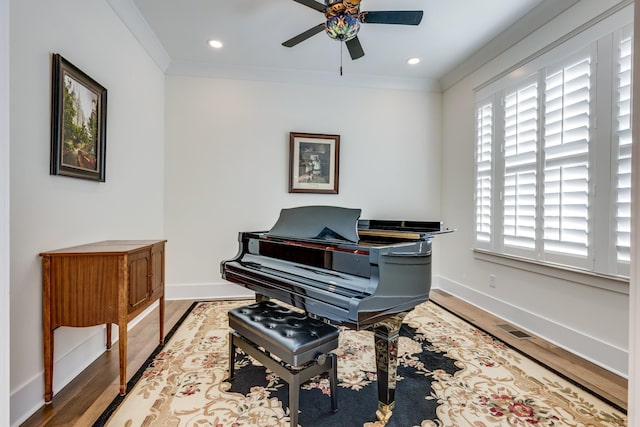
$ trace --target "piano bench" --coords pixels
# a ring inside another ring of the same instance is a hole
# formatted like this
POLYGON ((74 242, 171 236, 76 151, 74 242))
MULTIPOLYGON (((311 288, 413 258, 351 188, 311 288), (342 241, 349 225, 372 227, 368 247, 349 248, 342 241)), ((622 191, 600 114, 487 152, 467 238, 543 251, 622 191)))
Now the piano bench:
POLYGON ((337 379, 337 359, 331 351, 338 347, 339 329, 336 327, 294 311, 270 301, 262 301, 257 303, 232 309, 228 312, 229 326, 232 330, 229 335, 229 380, 233 379, 235 374, 234 370, 236 348, 239 348, 265 366, 289 384, 289 405, 291 426, 298 426, 299 386, 312 378, 325 372, 329 374, 332 413, 337 411, 336 383, 337 379))

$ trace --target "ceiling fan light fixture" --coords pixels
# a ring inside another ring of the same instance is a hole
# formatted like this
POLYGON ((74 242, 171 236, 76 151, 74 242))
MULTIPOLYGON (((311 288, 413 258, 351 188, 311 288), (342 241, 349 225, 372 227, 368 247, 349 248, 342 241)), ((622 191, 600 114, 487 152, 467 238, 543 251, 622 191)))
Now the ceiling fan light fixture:
POLYGON ((360 28, 360 23, 356 17, 346 14, 340 14, 327 19, 326 24, 326 32, 331 39, 342 41, 348 41, 355 38, 360 28))
POLYGON ((317 0, 292 0, 295 2, 301 4, 324 14, 326 21, 315 26, 282 43, 286 47, 291 48, 321 32, 324 30, 330 38, 338 41, 345 42, 352 60, 356 60, 364 56, 364 51, 358 38, 358 34, 361 24, 419 25, 423 16, 423 10, 359 11, 361 0, 317 0))
POLYGON ((221 41, 212 39, 208 41, 208 45, 213 48, 218 49, 222 48, 223 47, 223 43, 221 41))
POLYGON ((416 57, 412 57, 412 58, 407 59, 407 64, 412 65, 416 65, 421 62, 420 58, 416 57))

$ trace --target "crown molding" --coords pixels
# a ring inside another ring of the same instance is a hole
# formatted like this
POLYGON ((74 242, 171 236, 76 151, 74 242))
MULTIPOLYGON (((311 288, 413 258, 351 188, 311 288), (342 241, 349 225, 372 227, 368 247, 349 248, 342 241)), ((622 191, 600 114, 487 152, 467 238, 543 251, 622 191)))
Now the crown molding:
POLYGON ((107 0, 107 2, 125 25, 138 41, 161 70, 165 72, 171 61, 169 54, 150 27, 132 0, 107 0))
POLYGON ((394 90, 428 92, 441 92, 439 81, 431 79, 416 79, 398 78, 391 76, 386 76, 346 73, 341 76, 337 71, 333 73, 290 69, 278 69, 262 67, 249 68, 243 67, 209 67, 196 63, 183 62, 172 62, 166 71, 166 75, 239 80, 243 80, 297 84, 368 88, 394 90))
POLYGON ((440 80, 440 85, 443 92, 524 39, 538 29, 580 1, 581 0, 545 0, 501 33, 443 76, 440 80))

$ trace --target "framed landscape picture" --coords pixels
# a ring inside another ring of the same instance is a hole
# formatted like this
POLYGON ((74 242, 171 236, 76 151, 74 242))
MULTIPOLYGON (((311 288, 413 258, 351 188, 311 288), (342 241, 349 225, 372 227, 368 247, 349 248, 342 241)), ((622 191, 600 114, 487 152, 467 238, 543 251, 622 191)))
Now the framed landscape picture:
POLYGON ((54 53, 52 68, 52 95, 50 175, 62 175, 104 182, 105 176, 107 90, 60 55, 54 53))
POLYGON ((300 133, 290 132, 290 174, 289 193, 325 193, 338 194, 340 135, 335 135, 300 133))

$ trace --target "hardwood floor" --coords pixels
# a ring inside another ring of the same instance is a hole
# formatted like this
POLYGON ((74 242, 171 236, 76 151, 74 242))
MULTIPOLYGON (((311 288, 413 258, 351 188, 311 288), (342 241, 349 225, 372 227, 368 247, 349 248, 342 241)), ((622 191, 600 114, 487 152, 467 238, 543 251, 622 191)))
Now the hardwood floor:
POLYGON ((527 355, 579 385, 622 409, 627 410, 627 398, 628 384, 627 380, 573 354, 540 338, 533 336, 523 339, 515 336, 507 330, 496 325, 505 325, 507 322, 457 298, 443 291, 433 289, 430 294, 430 299, 434 302, 479 328, 496 337, 517 350, 527 355))
MULTIPOLYGON (((70 383, 55 395, 51 403, 42 407, 25 422, 22 426, 82 427, 91 426, 109 404, 119 394, 119 370, 118 349, 117 342, 110 351, 104 353, 70 383)), ((158 308, 156 308, 129 331, 128 336, 127 375, 127 381, 131 378, 158 345, 158 308)), ((165 331, 169 331, 194 301, 165 301, 165 331)))
MULTIPOLYGON (((432 290, 431 299, 436 303, 540 362, 623 409, 627 410, 627 380, 598 367, 536 337, 524 339, 516 338, 503 328, 497 326, 505 322, 469 304, 438 290, 432 290)), ((43 426, 76 426, 80 427, 91 426, 118 393, 119 369, 117 346, 115 351, 106 352, 102 355, 69 384, 55 395, 51 404, 43 406, 24 423, 22 427, 43 426)), ((158 339, 157 332, 157 307, 154 311, 128 332, 128 378, 132 376, 156 347, 158 339)), ((169 331, 194 301, 167 301, 165 308, 165 331, 169 331)))

